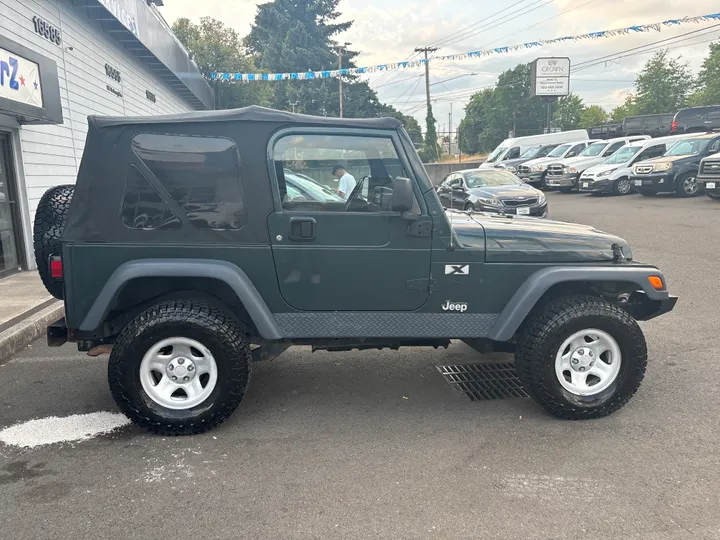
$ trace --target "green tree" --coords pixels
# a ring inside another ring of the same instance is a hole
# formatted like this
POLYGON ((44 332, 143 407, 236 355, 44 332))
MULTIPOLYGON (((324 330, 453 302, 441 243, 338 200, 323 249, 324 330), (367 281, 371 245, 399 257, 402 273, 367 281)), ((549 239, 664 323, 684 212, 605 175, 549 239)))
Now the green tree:
POLYGON ((554 107, 553 118, 553 125, 563 130, 577 129, 580 124, 584 109, 583 99, 571 92, 568 96, 563 97, 558 100, 554 107))
MULTIPOLYGON (((204 77, 209 80, 211 72, 257 72, 252 57, 245 52, 241 40, 236 31, 225 26, 221 21, 205 16, 196 24, 185 18, 178 19, 172 26, 174 33, 192 54, 204 77)), ((231 84, 215 81, 211 82, 215 90, 215 107, 219 109, 241 107, 253 104, 268 105, 273 91, 264 84, 231 84)))
POLYGON ((626 117, 636 115, 636 109, 634 97, 631 93, 626 98, 623 104, 612 109, 610 115, 610 119, 614 122, 622 122, 626 117))
POLYGON ((430 162, 439 159, 440 155, 440 149, 437 140, 436 121, 432 111, 432 107, 430 107, 427 112, 426 119, 426 131, 424 139, 424 143, 420 153, 421 158, 425 162, 430 162))
POLYGON ((583 110, 580 122, 580 128, 586 129, 592 126, 604 123, 608 120, 608 114, 600 105, 592 105, 587 107, 583 110))
POLYGON ((636 80, 635 109, 635 114, 672 113, 686 105, 689 93, 692 86, 692 75, 687 63, 682 63, 679 58, 669 58, 667 49, 656 53, 645 65, 636 80))
POLYGON ((493 107, 494 89, 485 89, 473 95, 465 108, 465 115, 459 125, 460 143, 462 151, 467 154, 475 154, 480 152, 480 138, 485 128, 488 124, 487 120, 493 107))
POLYGON ((720 103, 720 43, 711 43, 709 47, 709 53, 702 65, 697 78, 696 83, 695 90, 690 98, 690 104, 695 105, 712 105, 720 103))

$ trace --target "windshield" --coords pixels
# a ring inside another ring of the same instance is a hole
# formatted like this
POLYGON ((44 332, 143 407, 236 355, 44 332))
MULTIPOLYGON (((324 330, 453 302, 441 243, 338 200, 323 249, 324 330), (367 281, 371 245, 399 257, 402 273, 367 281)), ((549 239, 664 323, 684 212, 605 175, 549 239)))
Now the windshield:
POLYGON ((544 146, 533 147, 528 149, 519 157, 529 159, 547 156, 550 151, 554 149, 558 145, 548 145, 544 146))
POLYGON ((602 163, 607 164, 622 164, 627 162, 631 160, 636 153, 643 147, 640 146, 624 146, 618 150, 611 156, 602 163))
POLYGON ((564 144, 557 147, 546 156, 548 157, 560 157, 573 145, 569 144, 564 144))
POLYGON ((708 146, 712 139, 690 139, 681 141, 677 143, 664 154, 664 156, 673 156, 696 155, 702 152, 708 146))
POLYGON ((580 156, 591 157, 600 155, 605 148, 607 147, 607 143, 603 142, 599 143, 594 143, 589 146, 578 155, 580 156))
POLYGON ((480 171, 468 173, 464 175, 467 187, 471 189, 476 188, 493 187, 509 185, 519 185, 523 183, 509 172, 488 170, 490 171, 480 171))
POLYGON ((294 173, 289 173, 285 172, 285 177, 287 188, 288 197, 291 199, 296 198, 300 198, 325 202, 343 202, 344 200, 333 192, 330 188, 322 185, 307 177, 298 175, 294 173))
POLYGON ((498 147, 495 151, 491 152, 493 153, 488 157, 486 161, 490 163, 497 161, 502 154, 507 150, 507 147, 498 147))

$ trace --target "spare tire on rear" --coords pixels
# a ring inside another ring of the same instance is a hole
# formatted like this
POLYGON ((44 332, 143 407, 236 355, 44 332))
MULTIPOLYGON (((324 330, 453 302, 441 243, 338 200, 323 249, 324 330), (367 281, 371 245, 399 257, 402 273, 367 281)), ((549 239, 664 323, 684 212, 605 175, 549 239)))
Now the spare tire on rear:
POLYGON ((36 263, 42 282, 51 295, 59 299, 63 299, 63 287, 61 282, 53 281, 50 275, 49 260, 52 255, 59 255, 61 251, 60 241, 66 222, 67 214, 75 187, 71 185, 60 185, 52 188, 45 192, 40 201, 35 215, 33 232, 34 250, 36 263))

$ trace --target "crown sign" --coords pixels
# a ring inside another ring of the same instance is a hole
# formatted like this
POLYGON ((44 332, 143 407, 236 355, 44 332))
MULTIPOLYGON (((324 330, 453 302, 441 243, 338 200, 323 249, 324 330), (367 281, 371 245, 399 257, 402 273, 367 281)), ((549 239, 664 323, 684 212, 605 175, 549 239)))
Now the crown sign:
POLYGON ((556 66, 557 64, 557 60, 549 60, 548 63, 549 66, 556 66))

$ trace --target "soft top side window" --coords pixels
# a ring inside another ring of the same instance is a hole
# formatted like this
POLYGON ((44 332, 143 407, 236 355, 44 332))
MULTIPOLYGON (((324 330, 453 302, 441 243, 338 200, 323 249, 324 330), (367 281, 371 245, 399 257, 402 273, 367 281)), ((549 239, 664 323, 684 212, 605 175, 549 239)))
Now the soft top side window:
POLYGON ((230 139, 218 137, 147 133, 135 135, 132 144, 133 151, 167 192, 175 203, 185 214, 190 224, 197 228, 222 230, 242 228, 246 221, 246 210, 241 186, 239 156, 235 143, 230 139))

